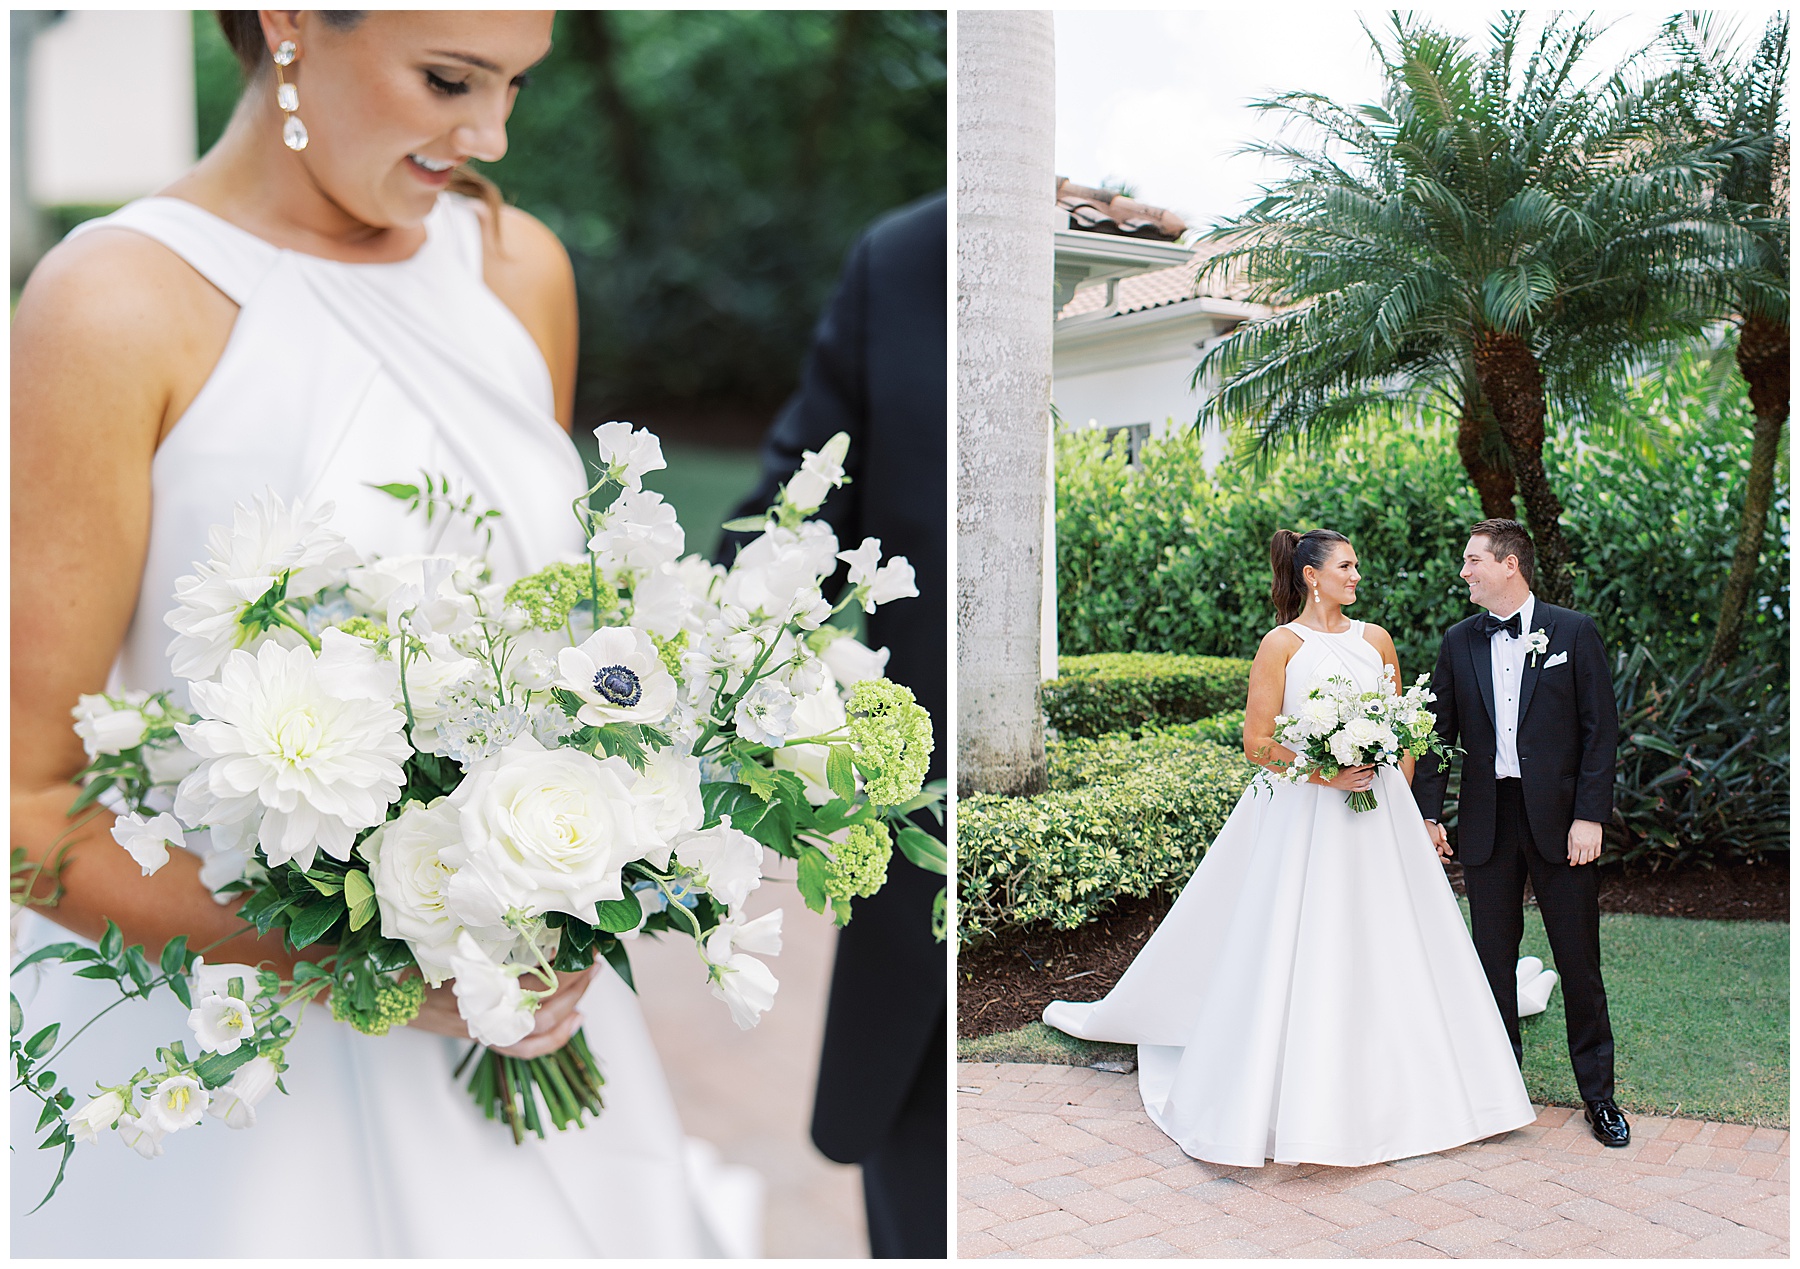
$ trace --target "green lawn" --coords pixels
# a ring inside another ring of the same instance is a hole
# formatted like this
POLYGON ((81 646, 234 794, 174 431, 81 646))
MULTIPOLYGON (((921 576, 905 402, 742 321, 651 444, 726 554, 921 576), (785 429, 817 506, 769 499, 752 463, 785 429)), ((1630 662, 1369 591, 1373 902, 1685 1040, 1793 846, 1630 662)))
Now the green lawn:
POLYGON ((686 446, 664 445, 667 469, 648 474, 644 482, 646 488, 659 493, 675 508, 686 535, 685 552, 712 556, 721 539, 721 525, 756 484, 761 469, 756 452, 686 446))
MULTIPOLYGON (((1697 921, 1605 913, 1600 917, 1604 967, 1617 1052, 1617 1101, 1627 1111, 1784 1127, 1789 1125, 1788 995, 1789 931, 1785 923, 1697 921)), ((1541 1104, 1580 1105, 1568 1058, 1560 987, 1543 1014, 1524 1020, 1525 1080, 1532 1099, 1541 1104)), ((958 1042, 958 1056, 965 1060, 1088 1064, 1128 1054, 1127 1046, 1089 1044, 1035 1023, 1010 1033, 958 1042)), ((1528 907, 1523 951, 1554 967, 1539 913, 1528 907)))

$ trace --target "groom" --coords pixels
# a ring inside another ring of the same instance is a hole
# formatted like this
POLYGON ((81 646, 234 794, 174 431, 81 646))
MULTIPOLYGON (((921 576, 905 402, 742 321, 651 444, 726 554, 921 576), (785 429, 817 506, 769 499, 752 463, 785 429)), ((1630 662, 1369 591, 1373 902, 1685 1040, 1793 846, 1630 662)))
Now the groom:
MULTIPOLYGON (((1475 945, 1517 1057, 1523 1053, 1517 1006, 1516 966, 1523 929, 1523 889, 1529 875, 1563 986, 1571 1062, 1595 1138, 1608 1147, 1628 1145, 1630 1126, 1614 1102, 1614 1045, 1600 965, 1596 864, 1602 845, 1602 827, 1611 817, 1618 723, 1608 658, 1592 619, 1533 597, 1534 545, 1523 524, 1491 518, 1473 526, 1460 573, 1483 612, 1452 627, 1443 639, 1433 678, 1439 736, 1464 748, 1456 856, 1463 865, 1475 945)), ((1428 755, 1419 765, 1413 791, 1440 857, 1451 857, 1446 829, 1439 822, 1449 774, 1447 762, 1428 755)))

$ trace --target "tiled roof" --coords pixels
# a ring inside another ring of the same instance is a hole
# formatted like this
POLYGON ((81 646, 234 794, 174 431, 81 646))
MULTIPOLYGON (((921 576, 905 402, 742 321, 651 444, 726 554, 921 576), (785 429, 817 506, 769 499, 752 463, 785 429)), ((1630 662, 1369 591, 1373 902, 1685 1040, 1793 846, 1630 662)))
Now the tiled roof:
MULTIPOLYGON (((1210 257, 1204 247, 1187 261, 1179 265, 1123 278, 1118 281, 1114 312, 1122 314, 1155 308, 1201 297, 1241 300, 1247 297, 1233 279, 1208 279, 1202 291, 1195 292, 1195 279, 1210 257)), ((1064 318, 1105 310, 1107 286, 1104 282, 1082 286, 1061 310, 1059 316, 1064 318)))
POLYGON ((1186 223, 1172 212, 1136 201, 1116 191, 1078 185, 1059 176, 1057 188, 1057 206, 1068 213, 1068 229, 1118 235, 1147 240, 1174 242, 1187 229, 1186 223))

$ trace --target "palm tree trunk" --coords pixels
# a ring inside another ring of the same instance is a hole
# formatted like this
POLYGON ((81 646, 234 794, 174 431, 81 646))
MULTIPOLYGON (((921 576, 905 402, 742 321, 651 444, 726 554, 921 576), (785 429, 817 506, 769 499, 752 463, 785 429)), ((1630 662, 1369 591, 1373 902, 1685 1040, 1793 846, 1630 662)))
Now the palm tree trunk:
POLYGON ((1535 354, 1520 335, 1486 330, 1476 335, 1474 350, 1475 373, 1512 457, 1512 467, 1536 549, 1536 574, 1532 589, 1551 603, 1566 606, 1573 600, 1567 566, 1572 556, 1560 526, 1561 505, 1551 487, 1543 463, 1546 411, 1542 372, 1535 354))
POLYGON ((958 791, 1032 795, 1046 789, 1044 724, 1040 701, 1040 650, 1053 310, 1054 118, 1054 42, 1051 15, 1036 11, 964 11, 958 18, 957 222, 958 396, 957 575, 958 791))
POLYGON ((1789 329, 1786 323, 1755 314, 1744 321, 1737 349, 1737 362, 1747 384, 1755 420, 1752 454, 1737 544, 1721 603, 1719 620, 1707 659, 1708 670, 1728 664, 1738 653, 1743 620, 1765 539, 1782 428, 1789 414, 1789 329))
POLYGON ((1467 474, 1480 499, 1483 518, 1515 518, 1516 484, 1510 467, 1493 457, 1488 435, 1495 426, 1490 409, 1482 401, 1466 407, 1460 420, 1457 442, 1458 453, 1467 474))

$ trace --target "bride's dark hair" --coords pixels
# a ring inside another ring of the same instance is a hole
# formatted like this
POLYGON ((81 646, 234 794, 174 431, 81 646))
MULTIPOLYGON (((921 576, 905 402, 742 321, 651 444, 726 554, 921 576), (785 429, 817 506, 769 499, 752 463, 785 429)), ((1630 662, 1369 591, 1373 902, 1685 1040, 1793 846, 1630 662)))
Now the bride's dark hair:
POLYGON ((1321 568, 1339 543, 1349 542, 1345 536, 1329 529, 1313 529, 1303 535, 1280 528, 1270 540, 1270 556, 1273 576, 1271 596, 1283 625, 1296 620, 1305 607, 1306 593, 1303 571, 1305 567, 1321 568))
MULTIPOLYGON (((247 87, 259 79, 270 61, 258 14, 255 10, 215 10, 223 34, 240 64, 247 87)), ((452 171, 447 188, 452 192, 476 198, 487 206, 497 233, 503 199, 498 186, 488 178, 462 165, 452 171)), ((350 32, 363 20, 366 11, 319 11, 319 16, 330 27, 339 32, 350 32)))

